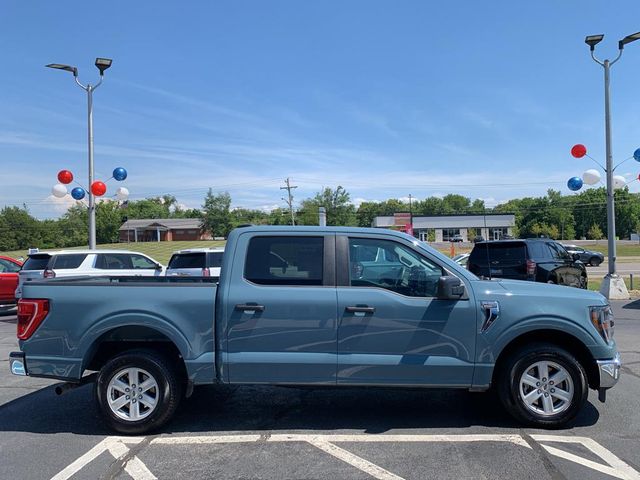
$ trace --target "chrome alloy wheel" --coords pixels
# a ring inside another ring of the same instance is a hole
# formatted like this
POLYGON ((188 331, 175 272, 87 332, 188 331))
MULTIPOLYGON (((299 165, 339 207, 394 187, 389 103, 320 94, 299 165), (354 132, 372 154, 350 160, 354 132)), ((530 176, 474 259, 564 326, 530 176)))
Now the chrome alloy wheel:
POLYGON ((527 408, 538 415, 547 416, 555 415, 568 409, 571 405, 574 393, 574 386, 569 372, 562 366, 557 363, 549 361, 540 361, 529 366, 522 375, 519 382, 519 392, 521 400, 527 408))
POLYGON ((156 408, 159 398, 159 388, 156 380, 147 371, 137 368, 127 368, 117 372, 111 379, 107 388, 107 399, 109 407, 113 414, 124 420, 133 422, 141 420, 149 416, 156 408))

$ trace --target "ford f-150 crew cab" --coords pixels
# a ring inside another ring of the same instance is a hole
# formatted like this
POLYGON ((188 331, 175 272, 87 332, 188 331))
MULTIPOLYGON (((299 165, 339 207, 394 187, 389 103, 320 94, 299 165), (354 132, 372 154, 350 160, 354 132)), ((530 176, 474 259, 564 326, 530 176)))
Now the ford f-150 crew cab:
POLYGON ((162 426, 179 407, 181 398, 191 394, 194 386, 213 383, 297 385, 427 387, 454 388, 484 391, 494 386, 504 406, 518 421, 544 427, 558 426, 570 421, 585 404, 589 387, 599 391, 601 401, 619 378, 620 360, 613 337, 612 311, 603 295, 568 287, 511 280, 482 280, 427 245, 406 234, 387 230, 332 227, 243 227, 229 234, 218 284, 210 278, 184 277, 135 278, 115 277, 44 280, 25 283, 18 313, 19 352, 11 353, 10 363, 13 374, 62 379, 59 392, 95 378, 96 400, 109 426, 124 433, 140 433, 162 426))

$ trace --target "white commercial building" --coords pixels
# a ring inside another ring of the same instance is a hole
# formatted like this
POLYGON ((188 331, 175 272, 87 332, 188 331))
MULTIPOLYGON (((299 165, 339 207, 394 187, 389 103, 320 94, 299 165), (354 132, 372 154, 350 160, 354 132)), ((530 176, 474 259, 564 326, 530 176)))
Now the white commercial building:
POLYGON ((408 227, 412 224, 413 235, 424 241, 432 240, 438 242, 445 242, 450 240, 456 235, 461 235, 464 241, 472 241, 474 236, 481 236, 486 239, 491 240, 500 239, 507 235, 513 235, 513 229, 515 225, 515 214, 483 214, 423 216, 413 216, 412 221, 409 213, 397 213, 392 216, 376 216, 371 225, 378 228, 389 228, 404 231, 410 231, 408 227))

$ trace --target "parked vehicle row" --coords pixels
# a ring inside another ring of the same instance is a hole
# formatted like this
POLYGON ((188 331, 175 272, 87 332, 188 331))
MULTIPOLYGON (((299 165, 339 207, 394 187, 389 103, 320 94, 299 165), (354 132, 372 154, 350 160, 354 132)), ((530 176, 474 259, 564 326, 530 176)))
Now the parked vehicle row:
MULTIPOLYGON (((69 382, 60 391, 94 380, 97 404, 108 424, 118 431, 136 435, 161 427, 181 406, 181 399, 192 394, 194 386, 211 383, 458 388, 483 391, 494 385, 505 408, 519 421, 541 427, 557 427, 573 419, 586 403, 588 388, 598 389, 601 402, 620 377, 620 359, 613 336, 612 312, 605 298, 598 293, 531 282, 481 279, 431 247, 406 234, 388 230, 332 227, 245 227, 230 233, 219 281, 201 277, 112 277, 99 280, 58 278, 24 283, 18 316, 19 351, 10 354, 10 364, 13 374, 55 378, 69 382)), ((494 252, 494 259, 507 259, 501 266, 489 262, 484 269, 532 273, 529 261, 537 247, 554 248, 546 242, 478 243, 478 250, 494 252)))

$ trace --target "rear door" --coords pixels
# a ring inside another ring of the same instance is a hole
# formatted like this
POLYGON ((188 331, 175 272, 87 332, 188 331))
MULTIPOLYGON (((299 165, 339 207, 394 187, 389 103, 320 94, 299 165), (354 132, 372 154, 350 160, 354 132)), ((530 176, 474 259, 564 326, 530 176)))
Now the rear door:
POLYGON ((227 357, 226 362, 228 379, 233 383, 335 384, 336 378, 337 320, 334 258, 335 246, 335 235, 318 232, 303 232, 296 234, 256 235, 249 232, 239 236, 235 250, 244 254, 233 259, 231 278, 224 280, 222 298, 227 357))
POLYGON ((457 300, 440 300, 436 298, 439 278, 448 273, 442 265, 406 244, 378 236, 339 236, 337 238, 337 287, 339 324, 338 333, 338 383, 347 384, 461 386, 467 387, 471 384, 474 366, 476 330, 476 309, 472 298, 457 300), (352 255, 360 249, 379 249, 385 252, 379 268, 371 264, 362 264, 352 255), (401 272, 395 272, 396 264, 401 265, 401 272))

